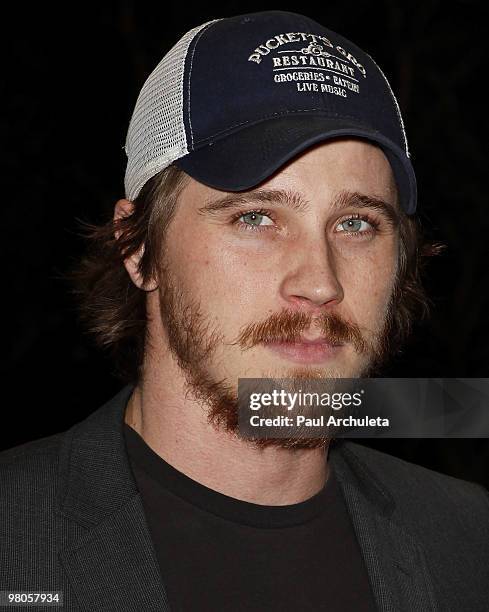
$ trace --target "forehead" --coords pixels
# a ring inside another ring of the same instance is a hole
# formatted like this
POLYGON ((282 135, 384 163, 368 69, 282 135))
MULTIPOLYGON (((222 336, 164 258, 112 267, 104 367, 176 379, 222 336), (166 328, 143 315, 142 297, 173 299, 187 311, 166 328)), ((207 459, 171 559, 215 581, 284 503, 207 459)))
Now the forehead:
POLYGON ((297 156, 284 166, 268 180, 270 186, 276 183, 284 182, 301 184, 311 192, 320 191, 334 192, 346 189, 353 191, 363 191, 370 195, 378 195, 387 196, 396 190, 394 175, 388 159, 379 147, 366 140, 347 138, 343 138, 319 143, 297 156))
MULTIPOLYGON (((320 204, 332 199, 341 191, 351 191, 386 200, 398 209, 398 199, 397 188, 391 166, 383 151, 376 145, 364 139, 347 137, 334 139, 314 145, 289 161, 267 179, 252 189, 235 193, 237 197, 245 195, 252 196, 255 191, 266 189, 281 189, 299 193, 310 201, 320 204)), ((221 197, 227 193, 232 196, 231 192, 226 192, 210 187, 191 179, 181 194, 183 199, 202 203, 203 199, 208 200, 221 197)))

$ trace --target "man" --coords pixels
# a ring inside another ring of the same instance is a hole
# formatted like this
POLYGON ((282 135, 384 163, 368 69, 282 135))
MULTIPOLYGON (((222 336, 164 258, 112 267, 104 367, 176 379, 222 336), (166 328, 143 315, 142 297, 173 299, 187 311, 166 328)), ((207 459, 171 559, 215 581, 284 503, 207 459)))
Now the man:
POLYGON ((481 486, 430 471, 348 441, 302 437, 249 440, 238 435, 238 378, 353 378, 373 375, 400 346, 414 317, 425 309, 426 301, 418 277, 418 257, 422 249, 415 220, 416 184, 400 112, 387 80, 372 58, 346 39, 301 15, 272 11, 213 21, 189 31, 162 60, 141 89, 127 134, 126 198, 116 202, 113 222, 92 231, 93 248, 76 273, 82 295, 82 314, 102 346, 111 347, 120 376, 128 383, 114 399, 68 431, 2 453, 2 492, 1 590, 61 593, 65 610, 489 610, 489 496, 481 486))

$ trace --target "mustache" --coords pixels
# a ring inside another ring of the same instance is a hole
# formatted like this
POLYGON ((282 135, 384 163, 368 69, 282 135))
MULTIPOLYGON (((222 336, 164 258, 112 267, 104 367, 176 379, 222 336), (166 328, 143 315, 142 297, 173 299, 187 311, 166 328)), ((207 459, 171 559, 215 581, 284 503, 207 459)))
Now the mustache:
POLYGON ((331 344, 342 344, 351 343, 358 353, 364 353, 368 351, 368 344, 364 338, 358 325, 352 322, 345 321, 338 313, 324 313, 318 317, 313 317, 313 315, 302 311, 291 312, 284 310, 280 312, 272 314, 269 318, 262 322, 253 323, 244 327, 240 333, 236 341, 230 344, 238 345, 245 350, 261 343, 274 342, 293 342, 298 340, 304 330, 310 327, 313 322, 327 342, 331 344))

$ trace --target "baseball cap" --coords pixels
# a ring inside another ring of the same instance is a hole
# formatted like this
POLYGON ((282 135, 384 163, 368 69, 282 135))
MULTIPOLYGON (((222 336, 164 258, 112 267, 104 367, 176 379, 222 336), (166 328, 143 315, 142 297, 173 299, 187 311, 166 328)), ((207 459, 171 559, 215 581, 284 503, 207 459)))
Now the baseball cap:
POLYGON ((415 213, 417 198, 416 180, 399 105, 385 75, 373 59, 352 42, 303 15, 282 11, 265 11, 209 21, 187 32, 162 59, 146 80, 137 99, 128 130, 125 147, 128 160, 125 177, 126 198, 133 201, 149 179, 174 162, 194 179, 211 187, 231 192, 251 189, 269 177, 285 163, 312 145, 337 137, 350 136, 368 140, 381 148, 391 165, 398 188, 401 206, 407 214, 415 213))

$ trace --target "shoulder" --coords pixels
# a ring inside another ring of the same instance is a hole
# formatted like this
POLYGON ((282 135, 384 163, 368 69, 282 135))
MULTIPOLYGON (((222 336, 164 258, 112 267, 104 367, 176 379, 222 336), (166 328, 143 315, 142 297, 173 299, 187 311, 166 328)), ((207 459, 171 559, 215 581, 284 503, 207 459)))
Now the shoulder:
POLYGON ((34 501, 40 496, 45 497, 50 491, 55 492, 57 480, 60 450, 64 432, 25 443, 0 452, 0 478, 3 502, 10 504, 17 498, 22 498, 24 508, 30 501, 34 501))
POLYGON ((46 437, 33 440, 4 450, 0 452, 0 467, 11 466, 18 463, 33 457, 46 456, 54 457, 58 455, 60 443, 64 432, 50 435, 46 437))
POLYGON ((19 571, 17 564, 21 561, 26 568, 33 554, 40 555, 50 550, 55 544, 59 525, 56 512, 57 503, 60 487, 59 482, 59 460, 63 434, 56 434, 8 449, 0 453, 0 548, 5 551, 4 561, 7 568, 14 573, 19 571))
POLYGON ((393 498, 397 513, 416 530, 428 522, 434 527, 437 523, 460 529, 468 525, 482 536, 489 537, 489 491, 480 484, 446 475, 351 441, 344 441, 344 451, 352 461, 365 468, 374 476, 380 486, 393 498))
POLYGON ((40 468, 55 465, 58 460, 62 438, 65 432, 62 432, 38 439, 4 450, 0 454, 0 474, 2 479, 15 471, 27 475, 32 471, 39 473, 40 468))
POLYGON ((467 496, 482 500, 484 505, 489 509, 489 491, 479 484, 447 475, 363 445, 358 443, 346 441, 344 446, 348 451, 372 470, 376 475, 388 488, 401 494, 408 492, 408 485, 421 493, 423 489, 429 496, 434 489, 437 493, 442 490, 448 496, 452 496, 456 499, 467 496))

